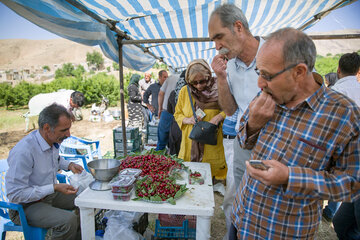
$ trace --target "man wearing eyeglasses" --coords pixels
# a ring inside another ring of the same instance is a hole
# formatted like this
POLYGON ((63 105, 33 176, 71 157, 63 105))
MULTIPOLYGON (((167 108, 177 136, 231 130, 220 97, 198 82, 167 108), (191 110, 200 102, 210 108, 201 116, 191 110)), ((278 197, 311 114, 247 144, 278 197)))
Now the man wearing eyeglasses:
MULTIPOLYGON (((239 107, 238 116, 242 116, 248 105, 260 90, 257 84, 257 75, 254 70, 256 65, 256 61, 255 57, 258 50, 264 42, 264 40, 251 34, 247 20, 241 9, 232 4, 223 4, 214 10, 211 14, 208 26, 209 34, 210 39, 215 42, 216 49, 219 53, 213 60, 211 66, 217 77, 219 97, 219 103, 223 110, 227 116, 232 116, 239 107)), ((245 170, 245 160, 248 160, 250 156, 250 151, 245 149, 241 149, 238 143, 237 139, 233 139, 234 143, 233 146, 229 145, 224 145, 224 153, 234 151, 233 159, 227 161, 233 161, 233 170, 229 164, 228 171, 233 171, 234 180, 232 185, 230 181, 227 181, 227 188, 223 203, 228 229, 231 222, 230 216, 227 216, 231 209, 236 190, 240 182, 245 170), (227 148, 232 146, 233 149, 227 148)), ((223 138, 229 138, 225 134, 223 138)))
POLYGON ((239 131, 240 144, 243 148, 252 149, 251 159, 257 159, 267 166, 266 170, 259 170, 246 161, 246 170, 234 202, 233 223, 237 230, 237 239, 315 239, 321 217, 323 200, 341 201, 348 202, 357 200, 360 196, 360 108, 349 98, 327 87, 316 80, 312 73, 316 57, 316 50, 313 41, 302 32, 292 28, 285 28, 272 33, 259 51, 256 60, 259 87, 263 90, 250 104, 241 119, 239 131))

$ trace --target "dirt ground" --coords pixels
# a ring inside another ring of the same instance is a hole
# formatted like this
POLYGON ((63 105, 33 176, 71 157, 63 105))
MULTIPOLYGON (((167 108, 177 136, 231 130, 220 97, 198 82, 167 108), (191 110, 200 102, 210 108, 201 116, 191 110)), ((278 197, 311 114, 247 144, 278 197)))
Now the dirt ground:
MULTIPOLYGON (((109 151, 113 151, 113 128, 121 125, 121 120, 116 120, 107 123, 103 121, 99 122, 89 122, 90 109, 83 109, 84 120, 80 121, 74 122, 71 128, 71 134, 75 136, 95 140, 100 140, 100 147, 103 155, 109 151)), ((11 129, 0 129, 0 159, 7 158, 9 150, 22 138, 28 133, 24 133, 25 124, 11 129)), ((223 200, 223 196, 217 192, 214 194, 216 206, 215 204, 214 215, 211 221, 211 239, 216 240, 222 240, 226 230, 225 225, 225 215, 220 207, 223 200)), ((325 220, 321 222, 321 223, 318 235, 318 239, 329 240, 335 240, 337 238, 331 224, 325 220)), ((14 240, 23 239, 22 234, 9 232, 6 239, 14 240)))

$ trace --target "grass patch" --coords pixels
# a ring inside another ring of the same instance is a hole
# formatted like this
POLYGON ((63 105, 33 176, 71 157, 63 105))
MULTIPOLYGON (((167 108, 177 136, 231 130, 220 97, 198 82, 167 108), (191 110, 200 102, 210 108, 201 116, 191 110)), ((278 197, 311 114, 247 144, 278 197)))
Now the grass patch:
POLYGON ((0 108, 0 131, 7 131, 11 129, 15 129, 24 128, 25 130, 25 118, 22 117, 22 114, 26 113, 27 110, 7 110, 4 108, 0 108))

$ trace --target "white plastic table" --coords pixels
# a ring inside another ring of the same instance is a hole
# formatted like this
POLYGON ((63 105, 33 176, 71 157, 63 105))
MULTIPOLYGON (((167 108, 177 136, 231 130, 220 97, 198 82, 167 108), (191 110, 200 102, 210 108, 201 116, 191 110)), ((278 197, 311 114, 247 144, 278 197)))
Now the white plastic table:
MULTIPOLYGON (((114 200, 112 195, 111 190, 103 191, 95 191, 88 188, 81 193, 75 200, 75 205, 79 207, 80 211, 81 227, 82 239, 87 240, 95 240, 95 232, 94 209, 104 209, 140 212, 170 214, 195 215, 197 216, 196 229, 196 240, 210 239, 210 234, 211 218, 214 213, 214 206, 215 206, 210 165, 207 163, 201 163, 185 162, 184 165, 189 166, 192 171, 198 171, 205 172, 205 183, 202 185, 186 185, 189 189, 180 199, 176 200, 176 206, 169 203, 161 203, 159 204, 142 201, 128 201, 114 200)), ((134 191, 131 198, 135 197, 134 191)))

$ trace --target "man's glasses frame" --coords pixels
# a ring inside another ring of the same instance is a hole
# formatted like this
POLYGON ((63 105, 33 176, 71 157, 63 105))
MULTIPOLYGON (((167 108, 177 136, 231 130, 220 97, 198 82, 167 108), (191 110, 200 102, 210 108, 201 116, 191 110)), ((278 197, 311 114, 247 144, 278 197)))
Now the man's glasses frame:
POLYGON ((271 82, 272 80, 272 79, 288 70, 289 70, 294 67, 298 65, 300 63, 294 63, 296 64, 292 64, 280 71, 276 73, 271 75, 267 75, 261 74, 260 70, 256 67, 255 69, 255 73, 256 72, 258 76, 260 76, 266 80, 266 81, 271 82))

